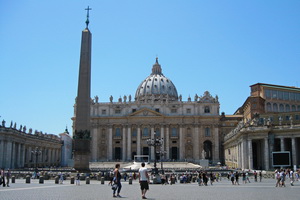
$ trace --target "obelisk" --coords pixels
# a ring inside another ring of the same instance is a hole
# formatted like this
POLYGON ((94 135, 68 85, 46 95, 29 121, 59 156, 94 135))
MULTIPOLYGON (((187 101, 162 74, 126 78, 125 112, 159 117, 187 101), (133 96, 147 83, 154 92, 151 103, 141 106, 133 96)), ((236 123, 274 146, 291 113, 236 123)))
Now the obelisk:
POLYGON ((90 149, 90 139, 91 141, 90 132, 90 106, 91 100, 90 96, 91 84, 91 44, 92 34, 88 28, 89 22, 89 11, 91 8, 87 7, 87 13, 86 28, 82 31, 82 35, 80 57, 79 71, 78 88, 76 102, 75 123, 73 140, 74 160, 74 168, 80 172, 84 172, 89 171, 90 149))

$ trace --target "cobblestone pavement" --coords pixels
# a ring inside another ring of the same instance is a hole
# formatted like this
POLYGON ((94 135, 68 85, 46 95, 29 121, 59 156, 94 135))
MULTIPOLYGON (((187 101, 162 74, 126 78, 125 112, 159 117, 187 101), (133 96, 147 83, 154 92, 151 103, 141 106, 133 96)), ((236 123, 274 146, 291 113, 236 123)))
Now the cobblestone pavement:
MULTIPOLYGON (((265 179, 261 182, 252 182, 247 184, 231 185, 231 182, 223 178, 221 182, 217 182, 212 185, 206 186, 199 186, 195 183, 187 184, 163 185, 150 185, 150 189, 147 193, 148 200, 156 200, 160 199, 164 200, 191 199, 203 199, 226 200, 233 200, 237 199, 248 200, 279 200, 283 199, 296 200, 300 200, 300 182, 296 182, 291 187, 288 180, 285 188, 275 187, 275 179, 265 179)), ((88 184, 81 180, 81 186, 71 185, 69 180, 64 182, 63 184, 55 184, 53 180, 48 180, 43 184, 39 184, 37 180, 31 180, 31 184, 26 184, 24 179, 17 179, 15 184, 10 183, 10 187, 0 187, 0 199, 3 200, 81 200, 93 200, 97 199, 101 200, 112 199, 121 199, 119 198, 113 198, 111 188, 106 181, 104 186, 98 181, 92 181, 88 184)), ((141 199, 140 189, 137 181, 134 181, 132 185, 129 185, 128 182, 122 182, 122 192, 121 190, 122 199, 141 199)))

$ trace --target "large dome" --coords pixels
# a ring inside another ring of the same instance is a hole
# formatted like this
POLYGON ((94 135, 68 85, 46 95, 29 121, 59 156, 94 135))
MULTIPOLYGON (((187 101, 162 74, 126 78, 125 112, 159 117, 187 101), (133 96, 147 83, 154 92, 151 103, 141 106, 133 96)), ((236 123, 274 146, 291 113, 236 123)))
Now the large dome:
POLYGON ((135 98, 135 100, 144 102, 153 101, 163 101, 167 100, 172 101, 178 100, 178 96, 177 91, 175 86, 170 79, 169 79, 162 74, 162 70, 160 65, 158 62, 158 58, 156 58, 156 62, 153 66, 151 75, 146 78, 139 86, 136 91, 135 98))

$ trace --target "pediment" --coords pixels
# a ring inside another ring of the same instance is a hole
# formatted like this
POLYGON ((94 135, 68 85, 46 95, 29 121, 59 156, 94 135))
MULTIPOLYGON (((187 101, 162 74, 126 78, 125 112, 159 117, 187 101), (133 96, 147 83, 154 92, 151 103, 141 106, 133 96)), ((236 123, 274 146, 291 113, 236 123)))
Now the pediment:
POLYGON ((135 112, 130 114, 129 116, 133 116, 148 117, 152 117, 159 116, 159 117, 163 116, 162 114, 153 110, 147 108, 143 108, 139 110, 138 110, 135 112))

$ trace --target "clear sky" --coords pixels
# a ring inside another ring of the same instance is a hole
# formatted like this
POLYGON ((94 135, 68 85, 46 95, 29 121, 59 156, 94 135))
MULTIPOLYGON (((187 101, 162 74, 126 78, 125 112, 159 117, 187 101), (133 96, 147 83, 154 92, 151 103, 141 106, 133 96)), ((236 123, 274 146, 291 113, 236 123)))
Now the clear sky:
POLYGON ((74 100, 77 94, 81 32, 85 27, 86 14, 85 7, 91 6, 89 28, 93 35, 92 43, 92 84, 91 97, 98 95, 100 102, 108 102, 111 94, 115 101, 121 96, 132 94, 133 98, 138 85, 149 75, 156 56, 158 56, 164 75, 172 80, 185 102, 189 95, 193 98, 195 94, 202 95, 207 90, 214 96, 218 94, 222 113, 231 114, 242 105, 250 93, 249 86, 257 82, 299 87, 300 43, 300 0, 279 1, 275 0, 253 0, 249 1, 237 0, 179 0, 97 0, 91 1, 75 0, 53 0, 49 1, 33 0, 0 0, 0 110, 1 122, 4 118, 8 127, 11 120, 28 128, 54 134, 62 133, 67 125, 71 133, 74 100))

